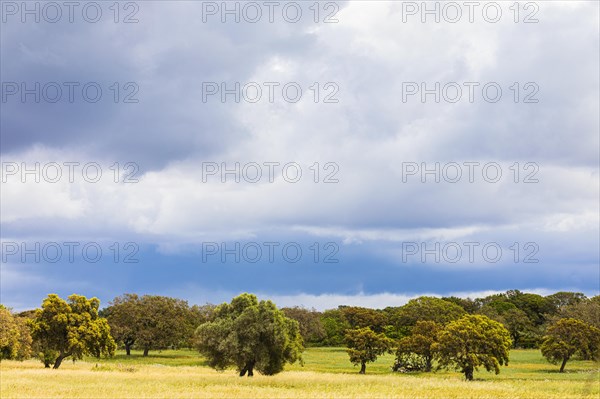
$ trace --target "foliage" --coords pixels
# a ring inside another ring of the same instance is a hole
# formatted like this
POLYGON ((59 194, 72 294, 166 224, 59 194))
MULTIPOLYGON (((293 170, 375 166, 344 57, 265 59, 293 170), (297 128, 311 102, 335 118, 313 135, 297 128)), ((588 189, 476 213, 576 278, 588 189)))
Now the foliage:
POLYGON ((484 305, 481 309, 481 313, 484 314, 490 311, 495 312, 499 314, 502 314, 510 310, 518 309, 516 305, 511 302, 507 300, 494 300, 484 305))
POLYGON ((322 314, 314 309, 308 309, 296 306, 297 307, 285 308, 281 309, 287 317, 296 320, 299 324, 300 332, 305 343, 320 343, 327 336, 321 317, 322 314))
POLYGON ((586 359, 598 359, 600 356, 600 329, 582 321, 574 319, 562 319, 549 327, 545 338, 541 346, 541 351, 544 357, 553 364, 561 363, 559 372, 563 372, 566 364, 570 358, 577 354, 586 359))
POLYGON ((503 302, 511 306, 497 306, 501 301, 494 301, 489 304, 485 305, 481 308, 480 313, 503 324, 510 333, 514 348, 521 347, 537 347, 538 342, 541 335, 538 329, 529 318, 526 313, 509 302, 503 302))
POLYGON ((562 291, 547 296, 546 298, 550 300, 550 301, 557 311, 558 311, 566 307, 576 305, 588 299, 583 293, 575 292, 568 292, 562 291))
POLYGON ((474 300, 470 298, 463 299, 459 297, 451 296, 449 297, 443 297, 442 299, 449 302, 453 303, 463 308, 467 313, 472 314, 476 313, 479 309, 479 304, 474 300))
POLYGON ((0 360, 5 359, 25 360, 31 356, 32 340, 29 328, 26 319, 12 314, 11 311, 2 305, 0 305, 0 360))
POLYGON ((460 306, 454 303, 439 298, 423 296, 415 299, 410 300, 407 304, 397 309, 393 317, 392 323, 406 335, 410 335, 410 329, 419 321, 431 321, 443 325, 458 319, 466 314, 465 310, 460 306))
POLYGON ((366 363, 376 361, 378 356, 390 351, 393 345, 393 341, 382 333, 376 333, 368 327, 349 330, 346 334, 345 340, 348 348, 347 352, 350 358, 350 362, 356 365, 361 364, 360 374, 365 374, 366 370, 366 363))
POLYGON ((160 349, 178 347, 186 338, 186 323, 188 315, 188 306, 187 302, 182 300, 163 296, 145 295, 140 299, 140 309, 136 339, 136 345, 143 349, 146 356, 150 349, 160 349))
POLYGON ((525 312, 534 325, 537 326, 541 325, 547 320, 547 316, 553 314, 556 310, 553 303, 553 300, 537 294, 523 293, 517 290, 507 291, 507 295, 510 301, 518 308, 525 312))
MULTIPOLYGON (((518 290, 510 290, 505 293, 495 294, 476 300, 480 306, 479 313, 486 315, 495 319, 511 309, 518 309, 525 313, 531 323, 532 327, 526 335, 534 334, 540 326, 547 322, 549 317, 556 313, 556 309, 557 298, 548 297, 544 297, 538 294, 524 293, 518 290)), ((560 297, 566 297, 568 293, 561 293, 560 297)), ((572 294, 577 297, 577 292, 572 294)))
POLYGON ((237 297, 233 298, 230 304, 225 303, 215 308, 215 319, 200 326, 196 331, 197 343, 197 349, 207 358, 209 366, 219 370, 223 370, 230 366, 235 366, 242 376, 247 373, 252 377, 254 368, 265 375, 273 375, 282 371, 286 363, 292 363, 299 359, 303 348, 298 322, 289 318, 270 301, 258 301, 255 295, 245 293, 237 297))
POLYGON ((3 306, 0 309, 0 359, 13 359, 17 356, 19 345, 19 330, 13 316, 9 310, 3 306))
POLYGON ((536 336, 536 332, 534 325, 528 317, 526 313, 518 308, 506 310, 501 316, 501 321, 510 333, 513 343, 513 347, 527 347, 522 337, 531 337, 536 336))
POLYGON ((216 308, 216 305, 207 303, 207 304, 199 306, 200 305, 194 305, 189 307, 185 321, 185 328, 183 340, 180 344, 188 348, 193 348, 195 344, 195 332, 198 326, 214 319, 214 312, 216 308))
POLYGON ((135 294, 126 294, 114 299, 109 307, 104 311, 111 326, 114 330, 114 334, 117 341, 123 344, 128 352, 134 344, 144 350, 144 356, 148 355, 149 350, 170 348, 189 345, 194 329, 205 319, 202 315, 203 310, 195 307, 193 314, 186 301, 178 299, 162 296, 145 295, 140 297, 135 294))
POLYGON ((413 352, 398 351, 396 354, 396 357, 391 371, 404 373, 413 372, 419 372, 427 370, 427 365, 426 361, 424 357, 413 352))
POLYGON ((481 365, 488 371, 494 371, 497 375, 500 371, 500 365, 507 365, 509 358, 509 350, 512 344, 509 333, 501 324, 483 315, 467 315, 456 321, 449 323, 443 331, 438 336, 438 343, 434 343, 432 348, 439 353, 439 361, 440 367, 449 368, 454 368, 462 372, 467 380, 472 380, 474 371, 481 365))
POLYGON ((596 328, 600 328, 600 296, 595 296, 588 299, 583 299, 578 302, 572 302, 568 305, 564 306, 559 309, 558 313, 551 321, 554 323, 562 318, 571 318, 583 321, 596 327, 596 328))
POLYGON ((437 341, 437 337, 442 327, 433 321, 418 321, 412 329, 411 335, 400 340, 396 356, 396 361, 393 367, 394 371, 402 370, 411 371, 421 371, 430 372, 432 369, 432 364, 436 353, 434 345, 437 341), (416 361, 419 357, 423 361, 416 361))
POLYGON ((129 356, 131 348, 135 342, 139 326, 140 302, 138 295, 127 293, 114 299, 109 307, 103 310, 102 315, 106 317, 111 328, 111 333, 117 343, 123 344, 129 356))
POLYGON ((379 333, 383 332, 387 323, 386 317, 384 313, 380 311, 368 308, 351 306, 340 306, 339 308, 348 324, 350 329, 358 329, 368 327, 375 332, 379 333))
POLYGON ((338 309, 327 310, 322 314, 321 319, 326 335, 322 342, 326 345, 336 346, 344 344, 346 332, 351 329, 358 329, 368 327, 372 330, 378 333, 386 331, 386 327, 389 323, 387 315, 384 311, 376 310, 362 307, 348 306, 339 306, 338 309))
POLYGON ((322 313, 321 320, 327 337, 322 341, 324 345, 335 346, 339 346, 344 343, 345 333, 350 327, 350 325, 346 319, 342 311, 338 309, 334 309, 330 310, 327 310, 322 313))
POLYGON ((106 320, 98 315, 99 302, 97 298, 88 299, 83 296, 73 294, 65 301, 55 294, 51 294, 42 302, 42 308, 37 310, 35 318, 32 322, 32 334, 40 350, 39 356, 47 368, 53 359, 54 368, 58 368, 64 358, 71 356, 75 359, 81 359, 83 355, 89 355, 97 357, 103 356, 112 356, 116 348, 116 344, 110 334, 110 328, 106 320))

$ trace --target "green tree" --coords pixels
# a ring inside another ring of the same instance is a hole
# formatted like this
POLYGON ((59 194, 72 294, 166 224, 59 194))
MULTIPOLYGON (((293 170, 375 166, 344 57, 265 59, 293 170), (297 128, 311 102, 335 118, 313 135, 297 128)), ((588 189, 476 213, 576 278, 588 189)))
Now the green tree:
POLYGON ((393 367, 394 371, 403 370, 412 371, 416 371, 420 369, 422 364, 422 370, 429 373, 432 369, 433 360, 436 354, 434 345, 437 341, 438 334, 441 330, 441 326, 432 321, 418 321, 412 329, 410 336, 405 337, 399 341, 398 349, 396 353, 396 361, 393 367), (414 355, 420 357, 423 361, 417 363, 414 355))
POLYGON ((359 374, 365 374, 366 370, 366 363, 376 361, 377 357, 387 352, 390 352, 394 342, 382 333, 377 333, 367 327, 347 331, 345 339, 348 348, 347 352, 350 358, 350 362, 356 365, 361 364, 359 374))
POLYGON ((509 309, 501 314, 501 321, 505 326, 509 332, 515 348, 520 347, 522 343, 522 338, 525 336, 531 336, 535 335, 535 329, 533 324, 525 312, 517 308, 509 309))
POLYGON ((343 313, 340 309, 331 309, 323 312, 321 319, 326 335, 322 342, 326 345, 333 346, 338 346, 344 343, 345 334, 348 329, 350 329, 350 325, 346 319, 343 313))
MULTIPOLYGON (((476 298, 475 301, 477 304, 479 308, 481 308, 486 305, 492 302, 499 301, 508 301, 508 295, 505 293, 497 293, 499 294, 494 294, 487 296, 483 298, 476 298)), ((519 292, 520 294, 520 291, 513 291, 515 292, 519 292)))
POLYGON ((21 317, 15 316, 15 320, 17 324, 19 331, 19 346, 17 354, 16 360, 24 360, 30 358, 32 354, 32 346, 33 340, 31 334, 30 322, 26 319, 21 317))
POLYGON ((314 344, 319 343, 326 337, 326 332, 321 319, 322 314, 314 309, 309 309, 295 306, 297 307, 285 308, 281 309, 287 317, 296 320, 299 324, 300 332, 305 343, 310 343, 314 344))
POLYGON ((470 298, 466 298, 466 299, 454 296, 441 298, 446 301, 451 302, 463 308, 467 313, 472 314, 476 313, 479 309, 479 304, 474 300, 470 298))
POLYGON ((551 321, 555 322, 562 318, 571 318, 583 321, 596 327, 596 328, 600 328, 600 296, 595 296, 588 299, 584 299, 576 303, 571 303, 559 309, 558 314, 553 317, 551 321))
POLYGON ((5 359, 23 360, 29 358, 31 354, 31 350, 32 340, 26 319, 12 314, 10 310, 2 305, 0 305, 0 360, 5 359))
POLYGON ((541 346, 541 351, 544 357, 550 362, 554 364, 561 363, 559 372, 563 372, 568 361, 573 356, 578 354, 582 357, 595 360, 599 358, 600 342, 600 330, 589 324, 579 320, 573 319, 562 319, 549 327, 547 333, 541 346))
POLYGON ((499 314, 502 314, 510 310, 517 309, 516 305, 511 302, 507 300, 492 300, 481 308, 480 313, 485 314, 491 310, 499 314))
POLYGON ((186 323, 189 308, 187 302, 179 299, 163 296, 145 295, 140 298, 140 312, 138 320, 138 326, 135 345, 143 349, 143 356, 148 356, 149 350, 154 349, 162 349, 178 347, 186 338, 186 323))
POLYGON ((140 325, 139 320, 141 312, 140 300, 137 294, 129 294, 125 294, 115 298, 110 304, 110 306, 102 311, 102 315, 106 317, 111 328, 111 334, 114 338, 116 342, 124 346, 127 356, 131 355, 131 350, 135 342, 137 336, 137 332, 140 325))
POLYGON ((523 346, 528 347, 536 346, 540 336, 538 330, 525 312, 518 308, 513 304, 509 302, 498 301, 496 300, 484 305, 479 312, 484 315, 503 324, 509 332, 515 348, 523 346))
POLYGON ((19 330, 12 314, 6 307, 0 305, 0 360, 5 359, 14 359, 17 355, 19 344, 19 330))
POLYGON ((439 353, 439 366, 446 368, 454 368, 461 371, 467 380, 473 380, 474 371, 481 365, 488 371, 494 371, 497 375, 500 371, 500 365, 508 365, 509 351, 512 344, 509 333, 503 325, 483 315, 467 315, 456 321, 449 323, 439 335, 438 342, 433 345, 434 350, 439 353))
POLYGON ((569 292, 561 291, 548 296, 545 298, 549 299, 558 312, 565 307, 575 305, 587 300, 587 297, 583 293, 575 292, 569 292))
POLYGON ((337 346, 342 345, 345 341, 345 335, 348 330, 368 327, 377 333, 385 331, 389 328, 388 311, 384 311, 361 307, 341 305, 337 308, 324 311, 321 317, 321 321, 326 334, 326 337, 321 341, 326 345, 337 346))
POLYGON ((343 316, 348 323, 350 329, 358 329, 366 327, 370 328, 375 332, 379 333, 384 331, 387 321, 386 315, 381 311, 373 309, 353 306, 340 306, 339 309, 342 312, 343 316))
POLYGON ((189 308, 187 315, 185 324, 184 339, 180 345, 190 348, 193 348, 195 344, 195 331, 200 325, 205 323, 214 319, 214 313, 216 305, 208 303, 204 305, 194 305, 189 308))
POLYGON ((186 301, 163 296, 145 295, 140 297, 135 294, 126 294, 114 299, 109 307, 102 312, 106 315, 117 341, 124 345, 127 355, 133 345, 143 350, 143 356, 148 356, 150 350, 162 349, 187 345, 196 326, 191 326, 193 317, 190 313, 190 309, 186 301))
POLYGON ((196 347, 207 359, 210 366, 218 370, 223 370, 231 366, 237 367, 240 376, 253 376, 254 369, 266 375, 273 375, 282 371, 286 363, 292 363, 299 359, 303 348, 298 322, 289 318, 270 301, 258 301, 255 295, 244 293, 232 299, 231 304, 225 303, 220 305, 215 309, 214 320, 200 325, 196 331, 196 347))
POLYGON ((466 314, 465 310, 460 306, 454 303, 439 298, 423 296, 412 300, 398 309, 393 317, 393 321, 397 328, 406 335, 410 335, 410 329, 419 321, 433 321, 439 324, 444 325, 450 322, 458 319, 466 314))
POLYGON ((55 294, 51 294, 43 301, 41 309, 36 310, 35 318, 32 323, 33 337, 38 343, 41 353, 40 357, 47 368, 52 360, 56 370, 64 359, 70 356, 76 359, 81 359, 85 354, 97 357, 114 355, 116 345, 110 334, 110 328, 106 319, 99 317, 98 310, 100 302, 97 298, 88 299, 83 296, 73 294, 65 301, 55 294))
POLYGON ((535 326, 540 326, 546 322, 548 316, 556 312, 554 305, 552 300, 537 294, 523 293, 517 290, 513 290, 511 291, 507 291, 507 295, 511 303, 512 303, 518 308, 525 312, 535 326))

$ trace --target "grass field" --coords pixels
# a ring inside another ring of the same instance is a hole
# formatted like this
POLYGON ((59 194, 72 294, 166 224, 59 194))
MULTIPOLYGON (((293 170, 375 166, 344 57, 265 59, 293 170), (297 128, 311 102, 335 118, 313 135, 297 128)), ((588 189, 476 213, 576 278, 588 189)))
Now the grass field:
POLYGON ((597 362, 571 361, 567 366, 567 373, 558 373, 558 367, 547 363, 538 350, 516 350, 511 352, 511 363, 498 374, 478 372, 474 382, 466 382, 458 372, 445 372, 414 374, 390 373, 393 356, 388 355, 367 366, 367 375, 358 375, 342 348, 308 348, 304 354, 304 367, 297 364, 288 367, 285 372, 271 377, 257 375, 253 378, 239 378, 233 370, 220 373, 208 368, 198 354, 192 351, 171 351, 155 352, 144 358, 136 351, 129 358, 120 352, 112 359, 88 359, 76 362, 65 361, 59 370, 44 369, 40 362, 33 360, 24 362, 4 361, 0 364, 0 398, 208 398, 214 397, 245 398, 356 397, 375 398, 390 397, 413 398, 600 398, 600 375, 597 362))

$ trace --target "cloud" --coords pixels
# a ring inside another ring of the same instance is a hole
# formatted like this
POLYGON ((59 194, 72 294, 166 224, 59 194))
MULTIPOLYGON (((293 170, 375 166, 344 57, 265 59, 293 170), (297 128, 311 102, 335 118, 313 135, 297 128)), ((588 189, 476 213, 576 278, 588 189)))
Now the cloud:
MULTIPOLYGON (((124 279, 120 289, 159 290, 174 264, 213 284, 223 281, 223 291, 251 289, 283 298, 290 291, 305 295, 389 295, 402 297, 413 285, 416 293, 534 287, 589 287, 598 280, 598 197, 598 57, 590 56, 598 47, 598 3, 540 3, 539 24, 514 23, 509 9, 500 23, 490 24, 478 18, 475 23, 420 23, 419 15, 402 24, 402 6, 394 2, 341 2, 336 24, 315 24, 307 2, 301 23, 220 23, 218 18, 203 24, 201 3, 140 3, 139 24, 87 23, 34 24, 8 23, 2 25, 3 82, 97 82, 104 90, 102 101, 21 102, 17 96, 2 104, 2 189, 0 194, 3 236, 16 240, 79 240, 132 241, 147 247, 156 269, 142 284, 124 279), (326 242, 335 241, 345 255, 339 268, 269 269, 268 278, 226 266, 200 274, 189 256, 206 241, 231 242, 236 240, 326 242), (540 264, 526 268, 510 263, 450 264, 399 262, 403 242, 443 243, 468 241, 500 243, 504 248, 534 242, 539 246, 540 264), (21 174, 5 176, 8 165, 27 165, 71 162, 99 164, 103 171, 102 180, 91 183, 78 174, 74 182, 21 181, 21 174), (249 83, 262 88, 263 96, 259 102, 221 102, 219 96, 203 102, 203 82, 249 83), (430 88, 456 82, 463 95, 461 102, 422 100, 420 95, 402 96, 407 82, 430 88), (221 182, 221 172, 205 181, 206 164, 232 169, 237 161, 242 167, 256 163, 262 167, 260 181, 221 182), (119 82, 119 97, 129 93, 124 84, 135 82, 139 103, 114 103, 112 83, 119 82), (498 104, 484 100, 480 87, 491 82, 501 87, 503 95, 498 104), (304 96, 296 103, 283 99, 282 86, 291 82, 300 86, 304 96), (303 170, 300 182, 290 183, 281 169, 293 161, 303 170), (492 184, 483 170, 487 164, 501 169, 501 179, 492 184), (457 183, 448 182, 448 165, 459 165, 462 178, 457 183), (467 82, 478 82, 474 102, 467 101, 467 82), (268 181, 266 163, 278 163, 272 183, 268 181), (268 82, 277 82, 274 102, 268 101, 268 82), (132 165, 138 183, 123 183, 129 172, 132 165), (468 162, 479 163, 470 183, 468 162), (342 273, 329 292, 324 281, 332 280, 342 273), (438 179, 425 170, 437 167, 438 179), (407 165, 420 170, 407 176, 407 165), (523 103, 528 94, 539 102, 523 103)), ((78 281, 95 281, 95 270, 78 271, 78 281)), ((175 276, 172 285, 184 284, 186 278, 175 276)))
MULTIPOLYGON (((305 294, 286 296, 270 296, 266 295, 265 297, 271 299, 280 307, 289 306, 301 306, 309 308, 314 308, 321 311, 332 308, 332 304, 352 306, 358 306, 379 309, 390 307, 402 306, 412 299, 422 296, 431 296, 440 297, 440 293, 425 293, 416 295, 404 294, 383 293, 370 295, 363 293, 358 293, 354 295, 338 295, 334 294, 312 295, 305 294)), ((501 291, 481 291, 479 292, 462 292, 456 293, 450 292, 445 296, 455 296, 465 298, 479 298, 503 292, 501 291)), ((541 295, 548 295, 554 293, 544 289, 529 289, 525 292, 537 293, 541 295)))

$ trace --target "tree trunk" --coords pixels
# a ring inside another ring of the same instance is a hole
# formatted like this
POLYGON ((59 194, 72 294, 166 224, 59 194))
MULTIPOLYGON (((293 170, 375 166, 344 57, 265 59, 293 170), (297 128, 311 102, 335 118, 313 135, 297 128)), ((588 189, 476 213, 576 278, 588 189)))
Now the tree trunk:
POLYGON ((54 366, 53 364, 53 369, 58 369, 60 366, 62 362, 63 359, 64 358, 59 356, 55 361, 54 366))
POLYGON ((464 371, 466 380, 471 381, 473 380, 473 376, 474 370, 472 366, 469 366, 464 369, 464 371))
POLYGON ((44 367, 46 368, 50 368, 50 362, 47 360, 45 360, 44 363, 44 367))
POLYGON ((564 367, 565 369, 566 364, 569 359, 568 357, 564 357, 559 372, 562 373, 564 372, 564 367))
POLYGON ((246 375, 246 373, 248 373, 248 377, 253 377, 253 370, 255 363, 255 361, 250 361, 246 363, 246 365, 240 371, 240 372, 239 376, 242 377, 246 375))
POLYGON ((366 362, 362 362, 361 364, 361 368, 359 372, 359 374, 365 374, 366 372, 366 362))
POLYGON ((149 352, 149 348, 144 348, 143 355, 145 357, 147 357, 149 352))
POLYGON ((67 354, 60 353, 58 357, 57 357, 53 366, 53 369, 58 369, 65 358, 71 355, 71 353, 65 353, 67 354))
POLYGON ((128 356, 130 356, 130 352, 132 347, 135 342, 135 340, 131 338, 128 338, 124 340, 124 343, 127 357, 128 356))
POLYGON ((515 333, 513 336, 513 348, 517 348, 519 343, 520 335, 519 333, 515 333))
POLYGON ((425 368, 425 372, 431 372, 432 368, 432 358, 430 357, 426 357, 425 359, 426 363, 425 368))

